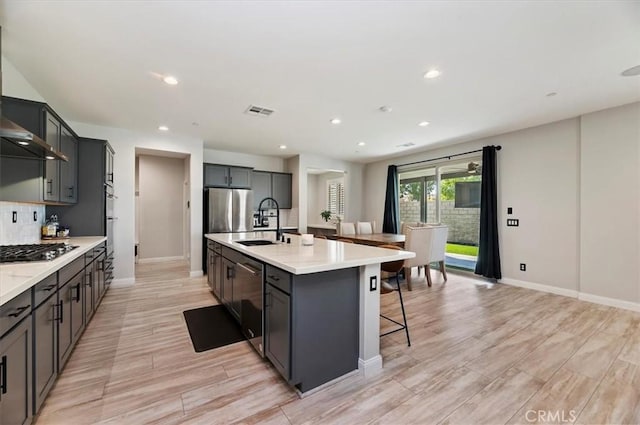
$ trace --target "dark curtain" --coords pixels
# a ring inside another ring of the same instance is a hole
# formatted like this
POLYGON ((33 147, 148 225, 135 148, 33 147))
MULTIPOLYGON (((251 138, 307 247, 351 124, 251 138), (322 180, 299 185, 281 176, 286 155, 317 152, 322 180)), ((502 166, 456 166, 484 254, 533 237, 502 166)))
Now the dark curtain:
POLYGON ((385 233, 399 233, 399 191, 397 166, 391 164, 388 168, 384 214, 382 231, 385 233))
POLYGON ((496 155, 497 150, 495 146, 484 146, 482 156, 482 172, 481 195, 480 220, 479 250, 475 273, 491 279, 501 279, 501 270, 498 237, 497 204, 497 188, 496 155))

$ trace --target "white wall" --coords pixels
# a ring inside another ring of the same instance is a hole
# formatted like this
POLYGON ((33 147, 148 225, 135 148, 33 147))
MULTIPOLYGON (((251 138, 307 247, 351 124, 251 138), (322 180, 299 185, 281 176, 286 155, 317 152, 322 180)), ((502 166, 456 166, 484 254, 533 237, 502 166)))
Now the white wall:
POLYGON ((138 156, 139 176, 139 260, 184 257, 183 242, 183 235, 184 229, 183 216, 184 160, 184 159, 146 155, 138 156))
POLYGON ((580 238, 581 242, 580 267, 581 291, 588 294, 640 303, 640 106, 640 102, 581 116, 581 189, 580 194, 581 216, 580 238))
MULTIPOLYGON (((307 174, 308 191, 307 189, 308 197, 307 224, 320 224, 325 223, 320 214, 320 213, 327 209, 327 181, 333 179, 341 178, 345 177, 344 173, 328 172, 329 173, 315 174, 307 174)), ((347 190, 345 182, 345 192, 347 190)))
MULTIPOLYGON (((639 103, 575 118, 448 147, 369 164, 365 168, 365 195, 364 209, 375 215, 375 220, 382 220, 384 208, 384 190, 388 165, 418 161, 478 149, 485 145, 502 145, 502 150, 498 152, 498 196, 500 247, 504 282, 573 296, 588 293, 608 298, 610 303, 628 307, 624 302, 637 303, 640 299, 639 267, 640 257, 640 180, 638 169, 640 165, 639 103), (515 209, 512 218, 520 219, 520 227, 506 227, 506 209, 509 205, 515 209), (519 271, 519 263, 527 263, 527 272, 519 271)), ((631 308, 640 308, 638 303, 631 308)))
POLYGON ((126 281, 134 281, 135 209, 135 154, 136 148, 172 153, 184 154, 189 156, 191 208, 191 238, 190 253, 191 275, 196 276, 202 272, 202 235, 203 145, 202 140, 176 137, 171 135, 144 134, 118 128, 106 127, 68 121, 69 125, 82 136, 109 140, 115 151, 114 170, 114 183, 117 199, 114 206, 114 214, 119 218, 114 224, 115 279, 126 281))
POLYGON ((45 102, 44 98, 39 93, 33 86, 31 86, 21 73, 3 56, 1 56, 2 76, 2 95, 32 100, 36 101, 45 102))
POLYGON ((249 154, 225 151, 209 149, 204 149, 203 159, 205 163, 211 163, 249 167, 264 171, 281 172, 285 171, 285 159, 279 157, 249 154))
MULTIPOLYGON (((306 227, 308 223, 308 196, 307 192, 308 184, 308 177, 307 170, 310 168, 340 170, 345 171, 345 221, 356 221, 368 218, 362 217, 363 181, 364 164, 356 163, 313 155, 305 154, 301 154, 296 157, 288 160, 287 165, 288 171, 293 173, 293 198, 294 206, 299 208, 299 219, 298 228, 302 231, 306 231, 306 227)), ((318 219, 313 221, 317 223, 318 219)))

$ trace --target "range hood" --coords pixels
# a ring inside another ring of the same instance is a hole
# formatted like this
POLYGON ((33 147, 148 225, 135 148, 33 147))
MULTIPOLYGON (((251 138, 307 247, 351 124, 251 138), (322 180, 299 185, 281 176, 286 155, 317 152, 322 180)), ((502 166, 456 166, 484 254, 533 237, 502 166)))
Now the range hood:
POLYGON ((9 120, 1 116, 0 121, 0 136, 1 140, 0 149, 0 156, 5 157, 26 158, 44 160, 57 160, 68 161, 68 157, 61 152, 57 151, 43 140, 32 133, 9 120))

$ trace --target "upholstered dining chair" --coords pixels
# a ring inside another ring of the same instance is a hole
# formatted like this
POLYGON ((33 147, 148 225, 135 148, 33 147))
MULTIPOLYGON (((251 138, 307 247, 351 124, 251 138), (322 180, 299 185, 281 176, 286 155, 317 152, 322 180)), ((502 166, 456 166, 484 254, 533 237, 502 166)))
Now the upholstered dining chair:
MULTIPOLYGON (((381 266, 381 271, 386 272, 390 274, 394 274, 396 284, 395 288, 391 286, 390 290, 383 284, 380 285, 381 290, 381 294, 391 293, 397 291, 398 293, 403 319, 403 324, 393 319, 382 314, 380 314, 381 317, 394 323, 400 327, 382 334, 380 335, 383 336, 403 330, 405 330, 408 346, 411 346, 409 332, 400 284, 399 278, 399 274, 402 270, 404 266, 405 260, 399 260, 382 263, 381 266)), ((399 246, 391 245, 382 245, 378 248, 382 248, 400 250, 399 246)))
POLYGON ((409 290, 412 290, 411 277, 411 268, 417 266, 425 266, 425 275, 428 286, 432 286, 430 270, 430 263, 435 262, 439 262, 439 267, 445 282, 447 281, 447 276, 444 262, 446 245, 448 233, 448 227, 444 225, 438 226, 416 227, 406 226, 404 250, 416 252, 416 257, 404 261, 405 273, 409 290))
POLYGON ((371 234, 374 232, 375 222, 357 222, 356 225, 356 233, 359 234, 371 234))
POLYGON ((339 227, 340 233, 338 234, 343 235, 355 235, 356 233, 355 227, 354 223, 348 222, 342 222, 344 223, 340 223, 340 229, 339 227))

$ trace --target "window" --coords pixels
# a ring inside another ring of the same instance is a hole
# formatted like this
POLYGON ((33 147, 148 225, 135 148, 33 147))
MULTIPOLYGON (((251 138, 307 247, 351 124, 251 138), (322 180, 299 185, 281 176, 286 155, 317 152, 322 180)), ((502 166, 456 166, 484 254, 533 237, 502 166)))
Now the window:
POLYGON ((327 180, 327 209, 331 212, 332 216, 344 217, 344 207, 345 203, 344 194, 344 186, 343 179, 339 179, 335 180, 327 180))

